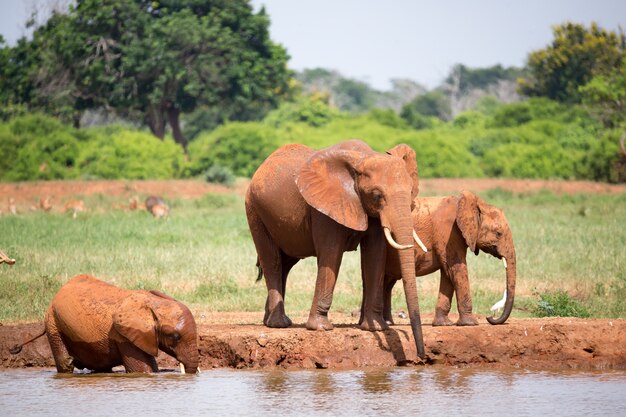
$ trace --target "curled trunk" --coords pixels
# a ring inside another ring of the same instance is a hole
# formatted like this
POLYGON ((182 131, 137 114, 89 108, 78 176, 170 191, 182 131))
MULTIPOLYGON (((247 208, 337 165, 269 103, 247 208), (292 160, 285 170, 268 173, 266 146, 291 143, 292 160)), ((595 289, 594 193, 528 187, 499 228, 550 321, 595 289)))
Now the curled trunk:
POLYGON ((511 313, 513 307, 515 291, 516 273, 516 261, 514 253, 511 257, 507 258, 506 269, 506 299, 503 311, 500 317, 494 319, 493 317, 487 317, 487 321, 492 325, 503 324, 507 320, 511 313))

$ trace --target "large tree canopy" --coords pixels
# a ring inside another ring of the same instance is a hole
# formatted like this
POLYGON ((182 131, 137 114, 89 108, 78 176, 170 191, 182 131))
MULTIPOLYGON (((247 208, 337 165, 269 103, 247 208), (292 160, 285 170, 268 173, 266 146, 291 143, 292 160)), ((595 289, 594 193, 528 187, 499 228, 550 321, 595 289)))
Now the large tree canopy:
POLYGON ((520 81, 520 89, 522 93, 531 96, 543 96, 563 102, 578 103, 581 99, 579 87, 583 86, 596 76, 610 73, 619 67, 622 59, 626 56, 626 39, 623 33, 618 34, 601 28, 593 22, 588 29, 583 24, 567 23, 553 27, 554 38, 551 44, 544 49, 538 50, 529 54, 527 66, 531 76, 520 81))
MULTIPOLYGON (((87 108, 104 107, 128 118, 145 122, 156 136, 162 138, 168 122, 175 140, 186 148, 186 140, 182 133, 179 118, 181 113, 190 112, 199 106, 218 107, 224 119, 246 120, 259 117, 275 106, 280 98, 287 93, 290 73, 286 66, 288 58, 285 48, 269 40, 269 20, 264 10, 254 13, 248 0, 168 0, 156 1, 134 0, 78 0, 66 14, 55 14, 42 26, 35 31, 32 42, 16 47, 24 50, 27 46, 36 51, 36 58, 19 56, 19 50, 3 51, 0 59, 11 64, 7 69, 29 67, 21 75, 27 74, 34 91, 25 90, 30 95, 20 98, 22 102, 58 115, 78 115, 87 108)), ((10 75, 3 72, 0 78, 11 81, 10 75)))

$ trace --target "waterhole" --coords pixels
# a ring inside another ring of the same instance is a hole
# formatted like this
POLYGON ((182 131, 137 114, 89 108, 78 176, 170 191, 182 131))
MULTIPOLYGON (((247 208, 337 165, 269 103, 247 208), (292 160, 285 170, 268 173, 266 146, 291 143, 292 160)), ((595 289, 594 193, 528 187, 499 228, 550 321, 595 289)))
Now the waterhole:
POLYGON ((452 415, 508 415, 593 416, 626 415, 626 371, 580 372, 531 372, 520 370, 490 370, 434 368, 400 368, 335 371, 324 370, 290 371, 207 370, 199 375, 181 375, 175 371, 163 372, 155 375, 97 374, 59 375, 52 369, 32 369, 8 370, 0 372, 0 414, 6 416, 148 416, 161 415, 184 416, 220 415, 239 416, 365 416, 452 415))

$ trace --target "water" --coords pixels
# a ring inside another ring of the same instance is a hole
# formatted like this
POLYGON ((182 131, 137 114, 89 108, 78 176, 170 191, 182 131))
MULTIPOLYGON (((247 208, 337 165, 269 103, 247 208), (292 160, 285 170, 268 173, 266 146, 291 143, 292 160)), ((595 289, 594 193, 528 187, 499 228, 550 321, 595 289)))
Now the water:
POLYGON ((626 371, 586 372, 540 372, 435 368, 391 368, 347 371, 262 371, 208 370, 197 376, 183 375, 171 372, 142 376, 120 374, 98 375, 83 374, 59 375, 52 369, 0 371, 0 416, 152 416, 156 415, 193 416, 365 416, 451 415, 458 414, 477 416, 494 415, 535 416, 540 415, 561 416, 626 416, 626 371))

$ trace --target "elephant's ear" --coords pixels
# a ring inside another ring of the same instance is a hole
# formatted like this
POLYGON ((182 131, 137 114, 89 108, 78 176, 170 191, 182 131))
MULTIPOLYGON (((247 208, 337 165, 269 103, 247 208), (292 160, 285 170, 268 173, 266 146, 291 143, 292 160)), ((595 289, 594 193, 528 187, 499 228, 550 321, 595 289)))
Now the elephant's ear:
POLYGON ((471 251, 477 254, 478 250, 476 243, 478 238, 479 222, 478 197, 474 194, 468 191, 463 191, 460 199, 458 203, 457 215, 456 222, 467 244, 471 251))
POLYGON ((412 197, 412 200, 414 200, 418 194, 419 190, 419 183, 418 168, 415 151, 409 146, 405 144, 399 144, 394 147, 386 151, 387 154, 399 157, 404 160, 406 171, 410 175, 412 182, 412 189, 411 193, 412 197))
POLYGON ((158 290, 150 290, 149 292, 152 294, 164 299, 177 302, 177 300, 170 296, 158 290))
POLYGON ((157 324, 155 316, 151 309, 146 303, 145 297, 140 297, 132 294, 123 301, 113 314, 113 327, 118 333, 147 354, 157 357, 158 351, 158 347, 157 324))
POLYGON ((351 229, 364 232, 368 226, 368 217, 363 207, 356 189, 355 179, 359 172, 358 166, 365 155, 361 150, 349 149, 339 146, 333 146, 320 151, 313 155, 305 164, 297 175, 296 183, 301 194, 309 205, 341 224, 351 229))

